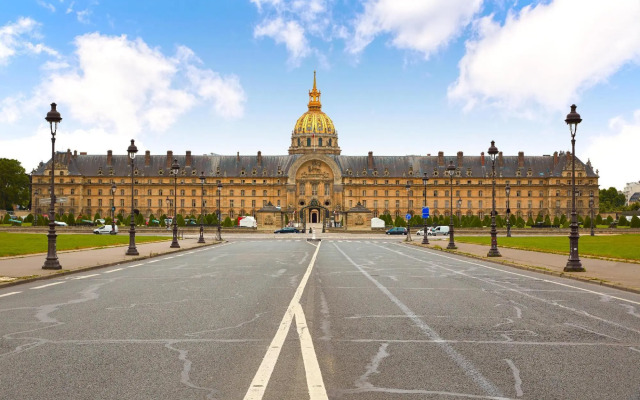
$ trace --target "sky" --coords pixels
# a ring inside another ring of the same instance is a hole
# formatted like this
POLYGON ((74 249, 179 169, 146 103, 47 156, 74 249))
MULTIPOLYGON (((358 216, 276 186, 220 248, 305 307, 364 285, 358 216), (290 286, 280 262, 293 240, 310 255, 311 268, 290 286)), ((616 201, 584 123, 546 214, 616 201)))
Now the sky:
POLYGON ((640 181, 636 160, 640 149, 640 0, 325 0, 20 0, 0 0, 0 157, 18 159, 28 173, 51 156, 51 135, 45 116, 54 101, 63 119, 56 135, 56 150, 106 154, 107 150, 123 155, 133 138, 140 152, 184 154, 187 149, 193 153, 286 155, 295 121, 305 112, 315 70, 324 112, 334 121, 343 155, 434 155, 443 150, 445 155, 486 153, 492 139, 505 155, 546 155, 571 150, 571 135, 564 120, 573 103, 583 118, 576 135, 576 155, 599 171, 601 188, 623 189, 627 183, 640 181))

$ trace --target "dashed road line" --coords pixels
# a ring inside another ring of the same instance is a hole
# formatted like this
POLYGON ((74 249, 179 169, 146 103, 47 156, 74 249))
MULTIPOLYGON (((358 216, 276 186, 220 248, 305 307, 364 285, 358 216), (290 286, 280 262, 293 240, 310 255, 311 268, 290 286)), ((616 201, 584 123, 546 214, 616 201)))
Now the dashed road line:
POLYGON ((107 271, 103 272, 106 274, 122 270, 125 268, 117 268, 115 269, 114 269, 107 271))
POLYGON ((91 275, 86 275, 72 278, 72 279, 77 280, 79 280, 96 276, 98 276, 101 274, 89 274, 91 275))
POLYGON ((138 263, 140 264, 136 264, 134 265, 128 266, 128 268, 132 268, 137 267, 143 265, 142 263, 138 263))
POLYGON ((55 282, 31 288, 32 290, 35 289, 40 289, 56 285, 61 284, 66 282, 63 281, 58 281, 60 282, 55 282))
POLYGON ((4 294, 0 295, 0 297, 12 296, 11 295, 22 293, 20 292, 22 291, 19 291, 15 292, 11 292, 4 294))

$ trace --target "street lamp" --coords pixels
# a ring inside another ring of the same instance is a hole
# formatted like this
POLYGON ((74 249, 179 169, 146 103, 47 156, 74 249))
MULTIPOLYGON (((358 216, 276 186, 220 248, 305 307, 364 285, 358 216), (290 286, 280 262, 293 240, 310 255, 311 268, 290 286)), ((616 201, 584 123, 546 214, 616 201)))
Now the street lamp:
POLYGON ((111 205, 112 229, 110 233, 111 235, 115 235, 116 234, 115 229, 115 205, 114 196, 117 188, 116 187, 115 183, 113 183, 111 187, 112 200, 111 205))
POLYGON ((590 228, 590 235, 593 236, 594 236, 594 208, 593 210, 594 204, 594 196, 593 192, 590 193, 590 197, 589 204, 591 217, 590 220, 591 225, 590 228))
POLYGON ((171 166, 171 169, 174 176, 174 207, 173 230, 173 235, 172 242, 169 248, 180 248, 177 237, 177 229, 178 231, 177 224, 177 177, 180 166, 175 158, 171 166))
POLYGON ((56 103, 51 103, 51 109, 47 114, 46 119, 50 125, 52 147, 50 200, 49 215, 49 230, 47 235, 48 239, 48 249, 46 259, 42 269, 47 269, 58 270, 62 268, 57 257, 56 242, 57 237, 55 229, 55 205, 56 199, 54 190, 55 168, 55 137, 57 130, 58 123, 62 120, 60 114, 56 109, 56 103))
MULTIPOLYGON (((424 187, 424 194, 423 192, 424 200, 424 207, 427 207, 427 183, 429 179, 426 172, 424 172, 424 176, 422 179, 424 187)), ((423 239, 422 244, 429 244, 428 237, 427 216, 423 221, 424 225, 423 234, 423 239)), ((424 213, 423 211, 423 215, 424 217, 424 213)))
POLYGON ((572 201, 571 222, 570 226, 571 230, 569 237, 570 243, 570 253, 568 261, 564 269, 565 272, 584 272, 585 270, 582 266, 579 258, 578 245, 579 238, 577 218, 575 194, 575 137, 578 125, 582 120, 580 116, 576 111, 576 106, 575 104, 571 106, 571 111, 567 116, 565 120, 570 129, 572 148, 572 171, 571 175, 572 179, 572 201))
POLYGON ((496 179, 495 178, 495 160, 498 153, 498 149, 495 145, 495 141, 491 141, 491 145, 488 150, 492 163, 492 200, 491 223, 491 246, 489 251, 487 255, 489 257, 500 257, 501 255, 497 247, 497 238, 496 223, 495 188, 496 179))
POLYGON ((222 187, 223 187, 221 182, 218 182, 217 186, 218 198, 218 214, 217 218, 218 222, 217 231, 217 235, 216 240, 218 241, 222 241, 221 232, 221 201, 220 199, 222 187))
POLYGON ((135 231, 134 190, 134 161, 136 154, 138 150, 134 143, 133 138, 130 145, 127 150, 131 165, 131 205, 130 224, 129 237, 130 235, 129 247, 125 255, 139 255, 135 243, 135 231))
POLYGON ((410 216, 411 218, 410 211, 410 199, 409 201, 411 187, 410 183, 406 183, 407 197, 407 210, 408 208, 407 215, 407 236, 406 240, 407 242, 412 241, 411 237, 410 224, 410 216))
POLYGON ((451 160, 446 169, 449 175, 450 179, 450 213, 449 236, 449 243, 446 249, 457 249, 454 242, 454 235, 453 212, 453 188, 452 184, 453 180, 453 176, 456 169, 452 161, 451 160))
POLYGON ((511 229, 510 220, 510 202, 509 198, 511 189, 509 184, 507 183, 505 190, 507 198, 507 202, 506 207, 507 207, 506 211, 507 221, 507 237, 511 237, 511 232, 510 227, 511 229))
POLYGON ((201 215, 200 232, 200 236, 198 242, 199 243, 205 243, 204 236, 203 237, 204 229, 204 203, 203 198, 205 178, 204 171, 202 171, 199 180, 200 178, 201 184, 201 215))

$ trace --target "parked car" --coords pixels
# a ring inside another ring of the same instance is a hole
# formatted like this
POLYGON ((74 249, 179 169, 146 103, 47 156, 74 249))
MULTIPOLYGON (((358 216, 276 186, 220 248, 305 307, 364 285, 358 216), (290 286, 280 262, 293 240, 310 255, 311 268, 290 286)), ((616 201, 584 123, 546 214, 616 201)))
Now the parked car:
POLYGON ((449 226, 445 226, 439 226, 435 227, 432 231, 432 235, 434 236, 443 235, 449 235, 449 226))
POLYGON ((297 228, 291 227, 284 227, 273 232, 276 233, 298 233, 300 232, 297 228))
POLYGON ((54 224, 57 226, 67 226, 67 223, 60 221, 54 221, 54 224))
POLYGON ((386 231, 386 234, 389 235, 407 235, 407 229, 403 227, 395 227, 386 231))
MULTIPOLYGON (((112 231, 112 226, 110 225, 103 225, 93 230, 93 233, 96 234, 110 234, 112 231)), ((119 226, 115 225, 115 233, 113 234, 117 234, 118 232, 118 227, 119 226)))
MULTIPOLYGON (((420 236, 424 235, 424 229, 421 229, 416 232, 416 235, 420 236)), ((427 235, 430 236, 433 234, 432 231, 432 227, 427 227, 427 235)))

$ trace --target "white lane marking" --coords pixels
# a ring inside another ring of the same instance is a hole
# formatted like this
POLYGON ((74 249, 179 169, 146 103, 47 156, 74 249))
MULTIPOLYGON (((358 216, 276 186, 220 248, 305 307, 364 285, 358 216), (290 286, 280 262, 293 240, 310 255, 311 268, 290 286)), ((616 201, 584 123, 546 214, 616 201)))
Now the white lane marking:
POLYGON ((621 340, 617 338, 612 336, 597 332, 593 330, 587 328, 581 325, 570 323, 565 323, 565 325, 574 327, 582 330, 599 336, 608 338, 613 339, 617 341, 621 340))
MULTIPOLYGON (((256 373, 243 400, 259 400, 263 398, 266 388, 279 356, 283 344, 290 328, 291 323, 295 315, 295 307, 299 306, 299 302, 315 262, 320 246, 318 245, 306 271, 281 321, 278 329, 256 373)), ((311 399, 316 399, 312 396, 311 399)))
MULTIPOLYGON (((640 333, 640 330, 635 329, 591 314, 583 310, 578 309, 563 305, 558 302, 553 300, 549 300, 532 295, 524 291, 517 290, 487 279, 477 276, 470 275, 462 272, 439 265, 437 267, 453 273, 459 275, 497 286, 529 298, 557 307, 570 311, 574 313, 594 319, 617 327, 623 329, 637 333, 640 333)), ((486 266, 484 265, 450 257, 440 255, 439 256, 464 263, 478 266, 504 273, 517 275, 539 281, 558 284, 564 286, 573 287, 565 284, 533 277, 486 266)), ((425 262, 424 260, 404 253, 387 248, 386 250, 415 260, 421 262, 425 262)), ((586 289, 582 289, 578 287, 574 287, 589 293, 595 293, 601 296, 606 295, 586 289)), ((608 296, 610 297, 634 303, 637 302, 613 296, 608 296)), ((438 254, 422 251, 422 252, 434 255, 438 254)), ((385 248, 380 246, 378 247, 385 248)))
POLYGON ((353 261, 346 253, 335 244, 333 244, 336 249, 356 268, 368 279, 408 316, 417 327, 428 337, 435 340, 442 349, 464 372, 469 377, 489 395, 497 397, 503 397, 499 388, 481 374, 472 363, 459 353, 439 336, 437 332, 424 322, 407 306, 403 303, 385 287, 360 266, 353 261))
POLYGON ((522 397, 523 395, 522 386, 522 382, 520 376, 520 372, 511 359, 504 359, 507 363, 511 369, 514 377, 516 393, 517 397, 522 397))
POLYGON ((138 264, 132 265, 127 268, 132 268, 137 267, 142 265, 144 264, 140 263, 138 264))
POLYGON ((11 292, 0 295, 0 297, 4 297, 16 294, 21 293, 21 291, 16 291, 18 292, 11 292))
POLYGON ((639 353, 640 353, 640 349, 638 349, 633 347, 629 347, 629 349, 630 349, 639 353))
POLYGON ((117 268, 115 269, 114 269, 107 271, 103 272, 106 274, 122 270, 125 268, 117 268))
POLYGON ((306 375, 309 394, 311 399, 323 400, 328 399, 317 357, 303 310, 298 302, 294 307, 296 325, 300 341, 301 348, 306 375))
POLYGON ((60 282, 55 282, 39 286, 31 288, 32 289, 40 289, 60 284, 65 283, 64 281, 58 281, 60 282))
POLYGON ((157 259, 156 260, 148 261, 147 264, 154 263, 159 262, 157 261, 161 261, 157 259))
POLYGON ((73 278, 71 279, 78 280, 88 278, 96 276, 98 276, 101 274, 89 274, 91 275, 87 275, 73 278))
POLYGON ((595 294, 601 296, 607 296, 611 298, 635 304, 640 305, 640 302, 635 301, 591 290, 582 288, 564 283, 546 279, 536 277, 532 277, 527 275, 492 267, 485 265, 448 256, 436 253, 436 252, 414 249, 422 252, 452 260, 458 261, 464 263, 481 267, 509 274, 554 284, 575 289, 589 293, 595 294))
POLYGON ((175 258, 173 257, 168 257, 164 258, 164 260, 167 260, 175 258))

